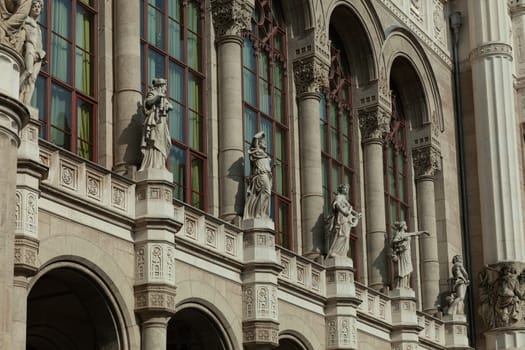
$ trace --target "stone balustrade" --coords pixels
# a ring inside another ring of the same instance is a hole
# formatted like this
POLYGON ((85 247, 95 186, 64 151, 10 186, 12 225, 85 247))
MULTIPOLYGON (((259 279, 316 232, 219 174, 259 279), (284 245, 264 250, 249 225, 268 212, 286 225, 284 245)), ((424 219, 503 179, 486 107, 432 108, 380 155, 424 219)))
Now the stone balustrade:
POLYGON ((429 343, 434 347, 445 346, 445 325, 443 321, 437 318, 431 316, 425 313, 419 312, 417 314, 418 319, 418 323, 423 329, 419 334, 420 341, 423 343, 429 343))
POLYGON ((391 306, 391 302, 389 297, 381 293, 358 282, 356 282, 356 296, 363 301, 358 308, 358 312, 373 318, 374 319, 391 324, 392 320, 391 313, 392 313, 391 306))
POLYGON ((324 267, 312 261, 283 248, 279 247, 277 251, 277 258, 280 264, 283 268, 279 276, 279 281, 283 281, 289 283, 298 288, 311 292, 320 296, 326 296, 325 285, 326 279, 324 267))

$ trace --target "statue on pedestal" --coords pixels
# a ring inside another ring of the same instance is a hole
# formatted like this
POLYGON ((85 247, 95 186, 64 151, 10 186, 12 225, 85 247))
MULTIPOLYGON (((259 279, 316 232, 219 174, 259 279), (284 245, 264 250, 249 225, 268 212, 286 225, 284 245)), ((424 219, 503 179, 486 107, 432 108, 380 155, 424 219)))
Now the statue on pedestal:
POLYGON ((32 0, 0 0, 0 43, 14 48, 16 51, 21 52, 24 41, 24 34, 22 30, 25 22, 30 12, 32 5, 32 0))
POLYGON ((394 233, 391 241, 392 257, 392 261, 394 262, 395 272, 395 281, 394 288, 399 289, 399 288, 410 289, 410 277, 413 270, 411 251, 411 238, 417 236, 424 234, 426 235, 430 235, 427 231, 407 232, 407 225, 405 221, 398 221, 394 223, 394 233))
POLYGON ((141 147, 143 158, 141 166, 139 170, 140 171, 150 168, 161 169, 165 169, 167 157, 170 151, 171 145, 171 137, 169 132, 167 119, 169 111, 174 108, 166 96, 167 83, 165 79, 157 78, 152 81, 153 86, 147 94, 144 101, 143 109, 145 117, 143 128, 141 147))
POLYGON ((330 248, 327 257, 333 257, 338 256, 347 257, 350 246, 350 234, 353 227, 357 226, 358 222, 362 215, 353 209, 347 198, 349 189, 349 184, 341 184, 338 188, 338 192, 336 193, 331 205, 332 213, 328 220, 328 234, 330 238, 330 248))
POLYGON ((22 50, 25 64, 25 69, 22 73, 20 80, 20 101, 26 104, 29 104, 35 87, 36 79, 40 71, 41 67, 45 62, 46 53, 43 49, 42 40, 42 35, 40 27, 37 20, 42 10, 43 4, 43 0, 32 0, 32 3, 29 15, 26 19, 22 30, 25 32, 25 38, 22 50))
POLYGON ((249 151, 248 151, 250 163, 250 174, 248 181, 247 193, 243 218, 246 219, 255 219, 253 218, 269 219, 270 207, 270 202, 272 186, 272 172, 271 159, 266 152, 265 134, 262 130, 253 136, 249 151))
POLYGON ((459 254, 453 257, 452 264, 452 278, 449 279, 450 287, 450 294, 447 298, 448 306, 446 310, 445 314, 450 315, 464 315, 464 302, 466 290, 470 283, 468 275, 463 265, 463 259, 459 254))

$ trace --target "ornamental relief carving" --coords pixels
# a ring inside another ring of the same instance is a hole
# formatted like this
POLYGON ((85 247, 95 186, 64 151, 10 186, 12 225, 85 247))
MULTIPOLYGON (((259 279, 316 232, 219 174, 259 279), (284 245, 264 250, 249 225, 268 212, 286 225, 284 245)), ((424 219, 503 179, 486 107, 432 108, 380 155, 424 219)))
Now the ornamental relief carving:
POLYGON ((162 247, 159 245, 153 245, 150 249, 150 278, 153 279, 162 279, 163 277, 162 251, 162 247))
POLYGON ((512 48, 509 44, 503 43, 487 43, 489 44, 482 45, 478 47, 471 51, 469 58, 470 62, 489 56, 500 56, 507 59, 512 60, 512 52, 513 52, 512 48))
POLYGON ((362 136, 362 141, 375 140, 382 140, 383 136, 390 130, 390 115, 382 111, 378 108, 371 110, 358 110, 359 120, 359 124, 362 136))
POLYGON ((441 155, 439 151, 435 148, 431 146, 419 148, 414 149, 412 153, 413 159, 414 170, 416 178, 425 177, 433 177, 436 173, 436 172, 441 170, 441 155))
POLYGON ((243 30, 250 28, 252 13, 253 10, 246 0, 211 0, 213 23, 217 39, 227 36, 234 36, 241 37, 243 30))
POLYGON ((294 62, 293 66, 294 76, 294 80, 298 97, 306 93, 320 93, 322 89, 328 87, 329 83, 328 79, 329 73, 329 66, 315 59, 308 60, 301 60, 294 62))
POLYGON ((21 209, 21 204, 22 198, 21 200, 21 195, 20 191, 17 190, 16 192, 15 211, 15 229, 18 230, 22 228, 21 209))

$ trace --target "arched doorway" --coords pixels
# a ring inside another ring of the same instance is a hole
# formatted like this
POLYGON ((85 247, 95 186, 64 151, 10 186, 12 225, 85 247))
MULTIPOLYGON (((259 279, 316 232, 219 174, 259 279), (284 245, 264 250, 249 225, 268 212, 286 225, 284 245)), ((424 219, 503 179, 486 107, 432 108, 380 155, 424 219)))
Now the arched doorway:
POLYGON ((115 317, 107 297, 93 278, 77 269, 66 267, 61 267, 50 271, 41 276, 32 288, 28 297, 27 342, 27 350, 90 350, 94 349, 105 350, 120 350, 122 344, 115 317))
POLYGON ((166 350, 228 350, 232 349, 219 323, 215 320, 212 315, 198 308, 188 307, 179 311, 173 316, 168 325, 167 340, 167 345, 166 350))

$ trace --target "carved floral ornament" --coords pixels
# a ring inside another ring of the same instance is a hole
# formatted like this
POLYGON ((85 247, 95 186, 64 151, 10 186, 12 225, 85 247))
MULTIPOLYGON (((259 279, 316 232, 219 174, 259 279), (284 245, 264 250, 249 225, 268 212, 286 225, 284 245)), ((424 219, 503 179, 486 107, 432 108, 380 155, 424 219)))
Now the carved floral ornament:
POLYGON ((441 170, 441 155, 438 149, 434 147, 430 146, 425 147, 417 148, 413 150, 413 162, 416 178, 428 176, 430 177, 434 176, 436 172, 441 170))
POLYGON ((358 110, 359 120, 359 124, 361 131, 363 141, 372 140, 378 140, 382 139, 384 134, 388 132, 390 128, 390 114, 378 107, 374 108, 358 110))
POLYGON ((320 93, 322 89, 329 86, 329 82, 328 78, 329 72, 329 66, 315 59, 311 59, 305 61, 301 60, 294 62, 293 66, 294 74, 294 79, 298 97, 306 93, 320 93))
POLYGON ((217 39, 226 36, 234 36, 241 37, 242 31, 251 27, 250 25, 253 9, 246 0, 211 0, 213 23, 217 39))

